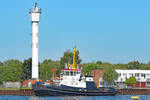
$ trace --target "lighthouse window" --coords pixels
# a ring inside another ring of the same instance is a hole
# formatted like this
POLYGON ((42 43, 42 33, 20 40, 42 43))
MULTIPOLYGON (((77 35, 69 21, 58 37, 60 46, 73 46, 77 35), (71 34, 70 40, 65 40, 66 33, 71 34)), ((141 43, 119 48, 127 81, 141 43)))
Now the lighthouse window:
POLYGON ((37 38, 38 37, 38 33, 36 33, 37 38))
POLYGON ((73 76, 73 71, 70 71, 70 75, 73 76))

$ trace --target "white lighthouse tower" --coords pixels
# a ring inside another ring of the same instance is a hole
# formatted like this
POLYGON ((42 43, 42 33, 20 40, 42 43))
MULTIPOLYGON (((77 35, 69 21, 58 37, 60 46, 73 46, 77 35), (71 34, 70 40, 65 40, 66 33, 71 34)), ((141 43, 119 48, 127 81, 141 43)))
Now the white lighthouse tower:
POLYGON ((31 17, 32 29, 32 79, 34 79, 38 80, 39 76, 38 65, 38 29, 39 25, 38 24, 40 20, 41 9, 38 9, 37 4, 36 2, 33 8, 34 9, 31 9, 29 13, 31 17))

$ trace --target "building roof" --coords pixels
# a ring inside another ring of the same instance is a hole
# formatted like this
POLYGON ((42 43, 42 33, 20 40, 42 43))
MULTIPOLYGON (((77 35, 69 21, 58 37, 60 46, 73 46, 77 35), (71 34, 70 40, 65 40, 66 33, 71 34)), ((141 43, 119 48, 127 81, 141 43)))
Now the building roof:
POLYGON ((150 73, 150 70, 124 70, 116 69, 115 71, 118 73, 150 73))

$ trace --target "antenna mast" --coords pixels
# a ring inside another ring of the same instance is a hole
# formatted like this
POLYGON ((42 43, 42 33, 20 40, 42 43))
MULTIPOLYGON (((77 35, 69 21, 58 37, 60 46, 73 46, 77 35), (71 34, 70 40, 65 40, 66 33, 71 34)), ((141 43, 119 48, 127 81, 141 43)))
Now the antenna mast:
POLYGON ((72 69, 75 69, 75 56, 76 48, 74 46, 73 56, 73 60, 72 69))

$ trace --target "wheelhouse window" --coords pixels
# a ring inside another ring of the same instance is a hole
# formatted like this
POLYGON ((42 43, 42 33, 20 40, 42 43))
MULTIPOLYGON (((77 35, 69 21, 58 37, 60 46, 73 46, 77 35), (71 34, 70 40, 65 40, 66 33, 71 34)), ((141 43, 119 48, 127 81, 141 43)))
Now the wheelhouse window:
POLYGON ((80 74, 80 71, 76 71, 76 74, 80 74))
POLYGON ((70 71, 70 75, 73 76, 73 71, 70 71))
POLYGON ((68 76, 69 75, 69 71, 66 71, 66 75, 68 76))
POLYGON ((82 72, 78 71, 78 75, 79 74, 82 72))
POLYGON ((76 71, 74 71, 74 76, 76 76, 76 71))

